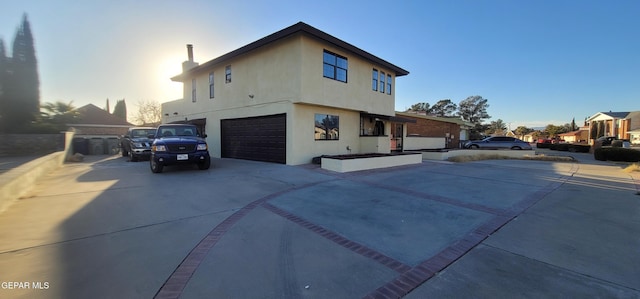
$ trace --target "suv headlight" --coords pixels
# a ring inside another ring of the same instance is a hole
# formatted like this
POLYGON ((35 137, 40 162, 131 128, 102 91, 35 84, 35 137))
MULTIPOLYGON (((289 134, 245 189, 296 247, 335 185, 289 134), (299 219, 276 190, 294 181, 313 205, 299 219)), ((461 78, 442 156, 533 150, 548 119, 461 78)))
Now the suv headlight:
POLYGON ((201 143, 197 145, 197 150, 207 150, 208 146, 207 148, 207 144, 203 143, 201 143))
POLYGON ((156 151, 160 152, 162 151, 166 151, 166 149, 165 145, 153 145, 152 147, 152 151, 156 151))

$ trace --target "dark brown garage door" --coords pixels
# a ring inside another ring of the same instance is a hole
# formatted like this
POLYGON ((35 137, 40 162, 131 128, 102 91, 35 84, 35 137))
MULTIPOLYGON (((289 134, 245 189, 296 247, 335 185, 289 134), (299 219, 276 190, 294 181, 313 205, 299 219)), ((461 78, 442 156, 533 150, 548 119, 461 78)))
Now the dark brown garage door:
POLYGON ((281 163, 286 164, 286 114, 280 114, 267 116, 233 119, 229 119, 221 120, 221 156, 227 158, 234 158, 281 163))

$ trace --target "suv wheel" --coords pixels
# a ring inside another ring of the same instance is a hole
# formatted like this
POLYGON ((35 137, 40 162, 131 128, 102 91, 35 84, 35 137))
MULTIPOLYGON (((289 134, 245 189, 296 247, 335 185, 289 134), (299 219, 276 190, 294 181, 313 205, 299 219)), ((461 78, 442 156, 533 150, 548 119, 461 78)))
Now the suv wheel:
POLYGON ((470 146, 470 149, 478 149, 479 147, 480 146, 474 144, 470 146))
POLYGON ((511 147, 511 150, 521 150, 522 148, 518 146, 515 146, 511 147))
POLYGON ((210 159, 211 158, 207 157, 204 162, 202 162, 197 164, 199 169, 201 170, 205 170, 210 168, 210 159))
POLYGON ((153 158, 151 159, 150 160, 150 167, 152 172, 155 173, 161 173, 163 169, 163 165, 160 163, 155 162, 153 158))
POLYGON ((137 156, 132 152, 129 152, 128 157, 129 155, 129 161, 133 162, 137 162, 138 160, 137 156))

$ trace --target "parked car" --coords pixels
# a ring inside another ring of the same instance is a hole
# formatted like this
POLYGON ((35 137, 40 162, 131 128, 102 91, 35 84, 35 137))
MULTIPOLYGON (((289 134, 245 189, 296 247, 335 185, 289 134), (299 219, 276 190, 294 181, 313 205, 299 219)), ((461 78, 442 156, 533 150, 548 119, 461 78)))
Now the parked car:
POLYGON ((476 141, 468 141, 464 147, 470 149, 476 149, 480 148, 485 149, 506 149, 519 150, 523 149, 530 150, 532 149, 530 144, 526 142, 519 139, 513 137, 499 136, 492 137, 488 137, 482 140, 476 141))
POLYGON ((614 140, 618 140, 618 138, 614 136, 604 136, 600 137, 595 141, 601 143, 602 146, 610 146, 614 140))
POLYGON ((210 156, 208 150, 208 146, 205 140, 207 134, 200 134, 196 126, 187 124, 167 124, 158 126, 155 132, 154 141, 152 145, 150 161, 150 168, 153 173, 161 173, 164 166, 176 164, 196 164, 202 170, 210 169, 210 156))
POLYGON ((134 128, 129 128, 127 134, 122 137, 120 143, 121 151, 123 157, 128 156, 130 161, 135 162, 142 158, 148 158, 151 154, 151 147, 153 139, 149 138, 149 135, 154 135, 157 128, 149 127, 132 127, 134 128))

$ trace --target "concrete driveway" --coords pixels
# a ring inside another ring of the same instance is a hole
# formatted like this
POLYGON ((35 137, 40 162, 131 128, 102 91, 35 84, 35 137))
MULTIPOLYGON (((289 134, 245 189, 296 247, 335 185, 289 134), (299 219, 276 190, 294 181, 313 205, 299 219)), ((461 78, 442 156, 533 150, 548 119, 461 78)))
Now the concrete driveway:
POLYGON ((151 174, 147 162, 131 163, 118 156, 88 156, 86 162, 69 164, 45 177, 31 192, 0 215, 0 298, 400 298, 503 298, 640 298, 640 214, 639 177, 622 172, 619 166, 605 163, 563 163, 505 160, 467 163, 425 162, 419 165, 346 174, 331 173, 313 166, 291 166, 230 159, 213 159, 213 167, 205 172, 191 166, 167 168, 163 174, 151 174))

